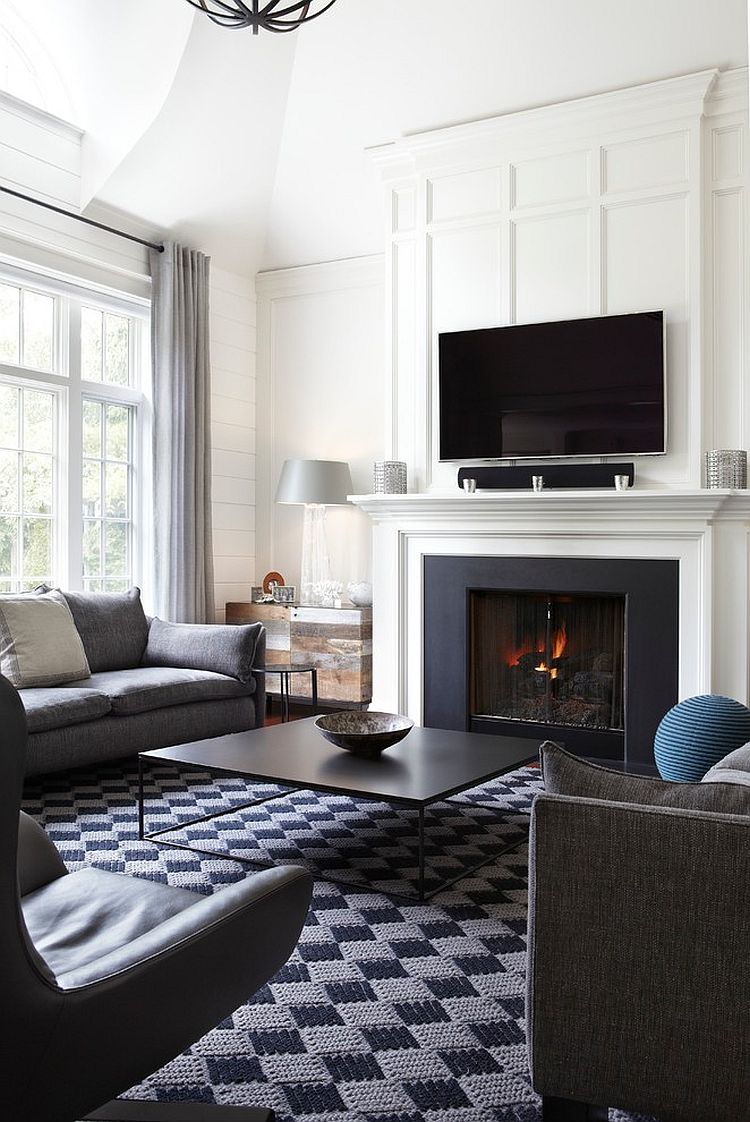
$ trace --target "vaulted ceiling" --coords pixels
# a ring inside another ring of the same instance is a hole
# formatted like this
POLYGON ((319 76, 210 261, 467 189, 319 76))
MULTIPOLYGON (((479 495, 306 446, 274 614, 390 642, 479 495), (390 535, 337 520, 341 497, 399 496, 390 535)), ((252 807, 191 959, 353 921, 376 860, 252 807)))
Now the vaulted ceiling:
POLYGON ((39 39, 67 94, 67 105, 47 107, 86 129, 83 206, 96 199, 211 252, 217 264, 249 276, 264 269, 367 254, 382 249, 381 200, 377 177, 365 151, 402 135, 712 67, 727 69, 747 64, 747 0, 527 0, 339 0, 330 11, 298 32, 282 36, 218 28, 182 0, 2 0, 0 5, 39 39))

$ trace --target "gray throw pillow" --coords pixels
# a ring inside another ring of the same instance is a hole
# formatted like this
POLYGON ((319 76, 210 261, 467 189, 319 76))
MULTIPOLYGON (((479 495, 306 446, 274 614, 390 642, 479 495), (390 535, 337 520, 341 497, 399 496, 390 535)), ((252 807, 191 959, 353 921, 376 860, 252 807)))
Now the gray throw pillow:
POLYGON ((750 742, 736 749, 712 766, 702 779, 702 783, 729 783, 742 784, 750 787, 750 742))
POLYGON ((84 647, 92 674, 112 670, 131 669, 139 666, 147 642, 149 626, 141 602, 139 589, 135 587, 123 593, 75 592, 63 592, 84 647))
POLYGON ((243 625, 175 624, 155 618, 151 621, 146 649, 143 655, 142 665, 193 669, 217 672, 234 678, 245 684, 254 683, 255 654, 258 641, 264 626, 259 623, 243 625))
POLYGON ((693 783, 665 781, 659 778, 633 775, 600 766, 572 755, 553 742, 547 741, 540 747, 540 759, 546 791, 550 793, 615 802, 744 815, 750 815, 750 787, 727 782, 693 783))

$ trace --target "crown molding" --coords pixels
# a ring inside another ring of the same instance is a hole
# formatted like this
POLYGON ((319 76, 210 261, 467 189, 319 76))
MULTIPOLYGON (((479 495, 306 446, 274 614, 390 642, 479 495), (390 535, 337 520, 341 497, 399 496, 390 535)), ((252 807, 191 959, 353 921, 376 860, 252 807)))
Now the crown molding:
POLYGON ((720 72, 707 100, 705 112, 710 117, 733 112, 743 112, 747 110, 748 100, 748 67, 743 67, 728 71, 720 72))
POLYGON ((256 282, 256 291, 258 298, 273 299, 349 289, 380 286, 384 285, 385 271, 384 254, 365 256, 257 273, 256 282))
POLYGON ((61 137, 80 145, 84 134, 84 130, 42 109, 32 105, 4 91, 0 91, 0 110, 10 113, 37 127, 40 127, 61 137))
POLYGON ((525 148, 538 146, 543 140, 554 141, 563 130, 567 139, 613 132, 680 119, 697 119, 706 113, 708 103, 717 84, 722 98, 729 101, 736 98, 742 72, 729 72, 720 83, 720 73, 716 68, 594 95, 577 99, 402 137, 390 143, 368 149, 369 156, 387 178, 411 173, 449 149, 454 160, 457 153, 489 142, 525 148))

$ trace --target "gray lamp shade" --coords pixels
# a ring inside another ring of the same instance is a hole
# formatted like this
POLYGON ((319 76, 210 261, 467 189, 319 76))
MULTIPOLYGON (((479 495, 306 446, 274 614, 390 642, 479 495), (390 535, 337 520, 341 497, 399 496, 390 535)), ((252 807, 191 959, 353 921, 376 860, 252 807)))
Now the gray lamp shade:
POLYGON ((283 465, 276 493, 276 503, 297 504, 343 505, 347 503, 347 495, 353 491, 352 480, 348 463, 340 461, 302 460, 286 460, 283 465))

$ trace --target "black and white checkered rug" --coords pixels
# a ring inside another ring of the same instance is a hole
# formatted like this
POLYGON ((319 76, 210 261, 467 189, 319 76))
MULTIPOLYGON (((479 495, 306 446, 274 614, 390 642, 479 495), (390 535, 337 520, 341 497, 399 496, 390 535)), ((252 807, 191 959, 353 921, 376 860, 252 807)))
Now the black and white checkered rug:
MULTIPOLYGON (((234 812, 239 805, 277 790, 160 767, 148 781, 148 831, 225 809, 231 814, 175 833, 173 837, 209 849, 280 863, 300 863, 351 882, 351 886, 316 880, 311 912, 294 955, 272 981, 204 1038, 132 1091, 135 1097, 273 1106, 280 1122, 539 1122, 539 1101, 529 1083, 524 1032, 527 831, 529 806, 541 783, 535 769, 522 769, 428 811, 427 848, 428 888, 514 843, 518 846, 422 905, 391 894, 413 891, 417 860, 415 814, 380 803, 294 791, 282 799, 234 812)), ((85 863, 206 893, 253 873, 249 867, 225 859, 162 846, 138 839, 135 771, 114 766, 30 781, 24 807, 44 824, 71 870, 85 863)))

